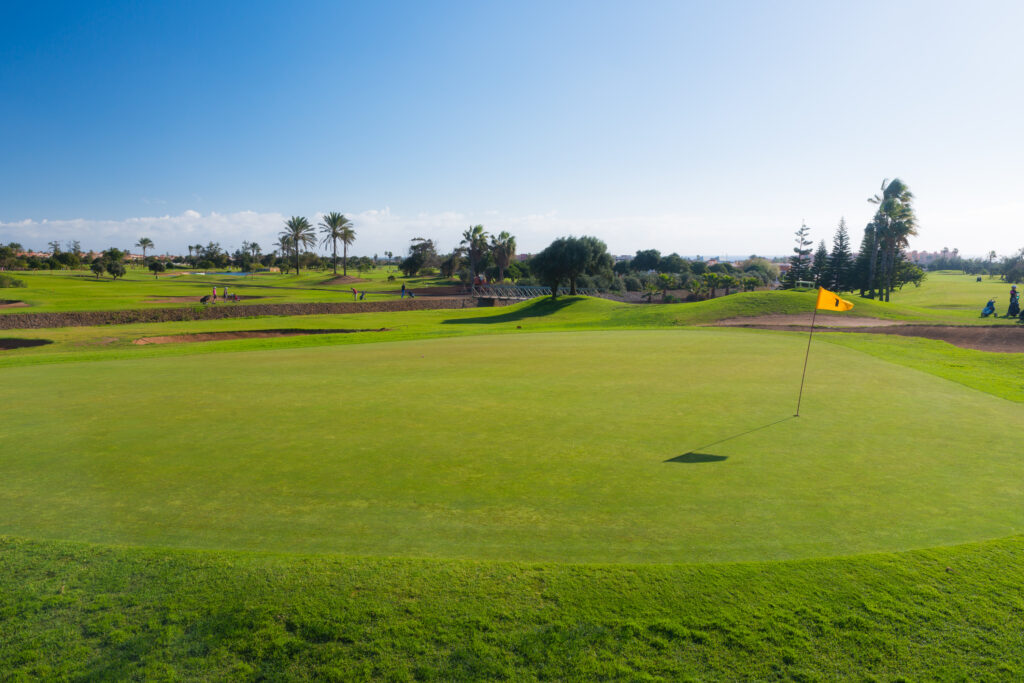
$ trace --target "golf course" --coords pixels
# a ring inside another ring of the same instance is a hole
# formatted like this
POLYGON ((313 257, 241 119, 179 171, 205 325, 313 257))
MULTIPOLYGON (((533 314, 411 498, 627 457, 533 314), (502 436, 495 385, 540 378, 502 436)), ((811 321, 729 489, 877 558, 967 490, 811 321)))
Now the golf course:
MULTIPOLYGON (((638 305, 585 297, 535 299, 504 306, 382 311, 21 328, 10 320, 38 312, 125 310, 156 297, 197 295, 214 286, 197 276, 96 281, 116 294, 76 305, 81 278, 31 273, 17 296, 31 305, 5 309, 0 368, 4 399, 0 468, 0 666, 7 679, 216 680, 744 679, 811 680, 1019 679, 1023 674, 1024 488, 1021 484, 1020 421, 1024 391, 1019 322, 978 319, 976 301, 1004 285, 945 272, 885 303, 856 299, 852 314, 818 314, 799 417, 794 417, 814 292, 751 292, 694 303, 638 305), (913 325, 947 331, 956 343, 913 335, 913 325), (998 333, 1001 352, 962 345, 998 333), (860 332, 850 325, 898 327, 894 334, 860 332), (751 328, 768 319, 786 323, 776 329, 751 328)), ((263 275, 257 290, 301 305, 353 298, 347 286, 308 276, 263 275)), ((382 270, 368 275, 378 298, 394 300, 400 285, 382 270)))

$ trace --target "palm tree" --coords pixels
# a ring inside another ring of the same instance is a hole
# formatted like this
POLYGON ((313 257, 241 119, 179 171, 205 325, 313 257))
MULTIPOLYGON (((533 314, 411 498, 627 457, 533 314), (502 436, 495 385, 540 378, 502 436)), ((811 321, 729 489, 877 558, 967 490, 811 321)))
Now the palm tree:
POLYGON ((290 257, 292 246, 292 240, 287 234, 281 234, 275 245, 280 252, 281 256, 285 263, 284 271, 287 272, 290 267, 287 262, 290 257))
POLYGON ((488 235, 485 231, 483 225, 475 225, 468 228, 463 234, 463 238, 459 245, 465 246, 471 265, 471 277, 475 277, 478 272, 478 264, 486 252, 488 235))
POLYGON ((511 235, 506 231, 502 231, 497 237, 492 236, 490 245, 494 259, 499 271, 498 282, 504 282, 504 272, 508 267, 511 260, 515 255, 516 245, 515 237, 511 235))
POLYGON ((283 238, 287 237, 295 254, 295 261, 296 275, 299 275, 299 255, 300 247, 304 246, 308 248, 315 246, 316 242, 313 227, 305 217, 297 216, 292 216, 289 220, 285 222, 285 229, 279 236, 283 238))
POLYGON ((251 242, 249 246, 250 251, 254 259, 258 259, 261 252, 261 246, 255 242, 251 242))
POLYGON ((192 259, 193 245, 189 244, 187 246, 189 254, 189 260, 191 261, 192 259))
POLYGON ((354 239, 355 235, 351 221, 342 214, 337 212, 332 212, 325 215, 319 226, 323 239, 321 244, 326 247, 329 243, 332 247, 333 259, 333 273, 337 275, 337 241, 342 239, 344 247, 344 259, 343 274, 347 274, 347 247, 354 239))
POLYGON ((879 295, 887 301, 895 279, 896 257, 900 250, 907 246, 909 237, 917 234, 916 227, 916 219, 912 206, 913 195, 901 180, 895 177, 892 181, 884 180, 880 192, 867 200, 879 207, 870 226, 871 238, 871 253, 869 263, 869 297, 874 299, 876 284, 878 285, 879 295), (882 261, 880 269, 878 267, 879 256, 882 261), (880 277, 875 276, 881 270, 880 277))
POLYGON ((145 262, 146 250, 153 247, 154 245, 153 241, 147 237, 141 237, 135 245, 134 245, 142 250, 142 255, 143 265, 145 262))

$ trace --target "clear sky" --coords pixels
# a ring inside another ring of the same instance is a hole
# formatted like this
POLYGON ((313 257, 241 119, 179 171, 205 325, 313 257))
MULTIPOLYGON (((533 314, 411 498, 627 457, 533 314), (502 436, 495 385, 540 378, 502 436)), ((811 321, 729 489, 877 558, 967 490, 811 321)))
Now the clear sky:
POLYGON ((781 2, 583 1, 359 2, 55 2, 4 0, 0 13, 0 239, 40 248, 51 239, 79 239, 85 248, 129 247, 142 235, 154 240, 158 253, 212 240, 228 248, 255 239, 268 251, 285 217, 338 210, 355 219, 355 253, 404 252, 412 236, 432 237, 449 250, 470 223, 517 234, 521 251, 535 251, 564 234, 595 234, 616 254, 647 248, 706 255, 786 254, 802 220, 829 242, 839 217, 845 216, 856 244, 873 209, 866 201, 885 178, 902 177, 916 195, 921 234, 911 248, 1010 253, 1024 246, 1024 2, 781 2))

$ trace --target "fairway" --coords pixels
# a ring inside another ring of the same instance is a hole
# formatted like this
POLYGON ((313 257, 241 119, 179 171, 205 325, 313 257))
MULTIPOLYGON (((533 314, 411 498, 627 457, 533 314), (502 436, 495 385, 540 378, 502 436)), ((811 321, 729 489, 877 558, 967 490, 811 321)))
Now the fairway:
POLYGON ((0 438, 0 534, 118 544, 380 556, 631 563, 774 560, 927 547, 1009 536, 1024 530, 1024 494, 1017 485, 1021 458, 1012 446, 1019 405, 834 344, 814 345, 801 419, 791 417, 806 337, 798 334, 693 329, 508 335, 7 368, 3 376, 18 398, 5 408, 5 429, 0 438))

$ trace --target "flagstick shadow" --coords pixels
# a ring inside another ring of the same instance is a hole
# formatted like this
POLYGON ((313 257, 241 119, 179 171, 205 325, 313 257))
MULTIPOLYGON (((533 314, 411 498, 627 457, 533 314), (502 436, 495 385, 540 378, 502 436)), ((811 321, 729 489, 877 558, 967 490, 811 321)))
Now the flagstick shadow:
POLYGON ((754 433, 796 418, 796 416, 788 416, 788 417, 735 434, 711 443, 700 446, 685 453, 665 460, 664 462, 692 463, 711 462, 715 462, 725 460, 728 456, 721 456, 705 453, 705 450, 723 443, 754 433))

